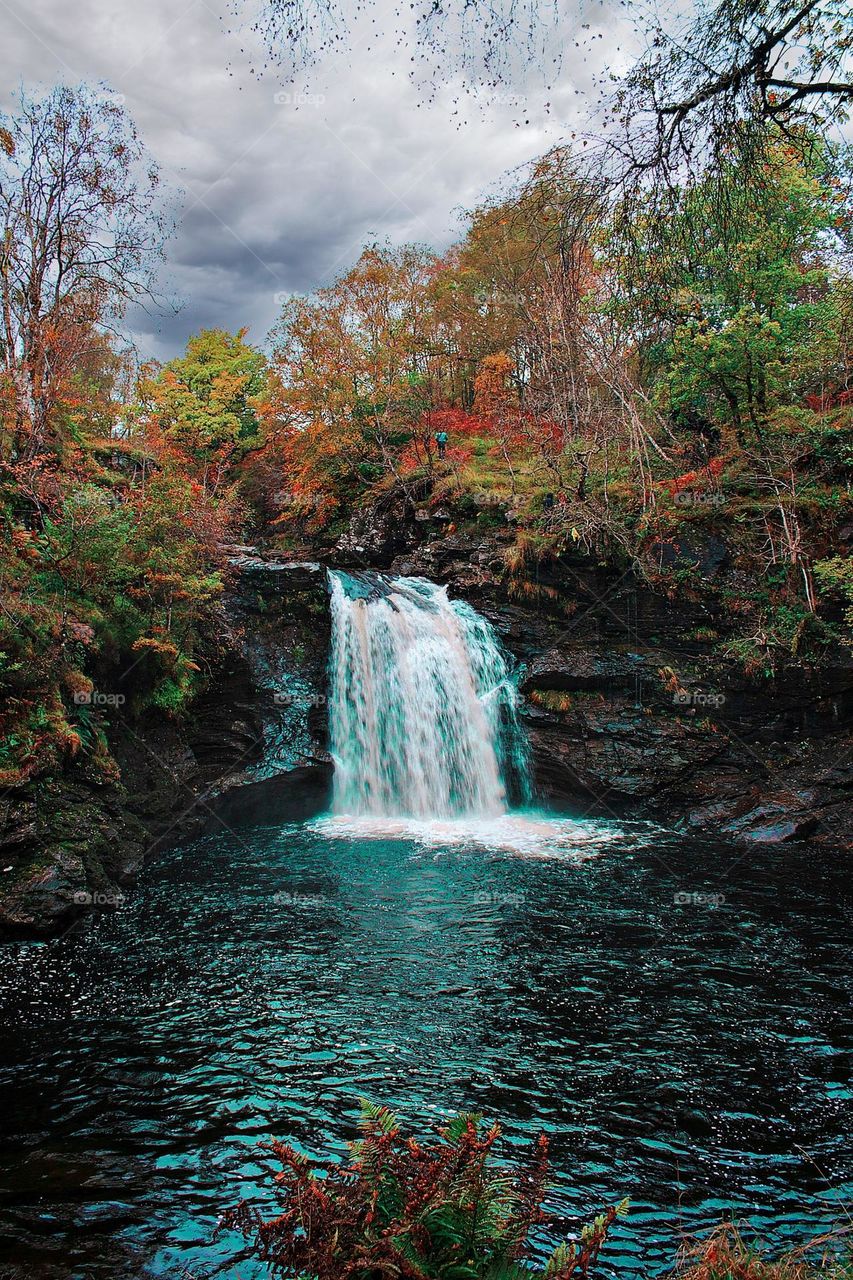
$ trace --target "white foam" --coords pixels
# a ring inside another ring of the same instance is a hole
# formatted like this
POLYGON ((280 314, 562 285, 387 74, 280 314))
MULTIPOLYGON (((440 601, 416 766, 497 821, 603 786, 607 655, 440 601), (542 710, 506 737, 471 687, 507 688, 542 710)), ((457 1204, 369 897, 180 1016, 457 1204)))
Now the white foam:
POLYGON ((309 829, 329 838, 359 840, 405 840, 430 849, 474 848, 511 853, 522 857, 553 858, 580 861, 597 856, 624 834, 616 825, 601 821, 561 818, 534 812, 518 812, 492 817, 416 818, 335 814, 317 819, 307 825, 309 829))

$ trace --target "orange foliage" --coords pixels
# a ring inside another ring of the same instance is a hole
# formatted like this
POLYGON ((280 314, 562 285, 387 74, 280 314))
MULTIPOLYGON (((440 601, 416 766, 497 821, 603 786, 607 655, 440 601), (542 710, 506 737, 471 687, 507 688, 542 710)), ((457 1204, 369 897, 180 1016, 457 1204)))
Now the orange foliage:
POLYGON ((677 477, 664 480, 660 482, 660 487, 674 497, 679 493, 705 485, 719 478, 723 471, 726 460, 722 456, 710 460, 704 468, 688 471, 677 477))

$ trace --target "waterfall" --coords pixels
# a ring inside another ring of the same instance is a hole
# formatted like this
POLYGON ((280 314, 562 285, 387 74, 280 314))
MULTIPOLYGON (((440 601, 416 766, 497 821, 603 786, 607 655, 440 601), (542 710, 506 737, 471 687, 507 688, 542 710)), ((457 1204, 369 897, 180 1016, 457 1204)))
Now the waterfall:
POLYGON ((465 602, 449 600, 446 589, 423 579, 330 572, 333 630, 331 656, 330 726, 332 754, 335 762, 334 809, 337 814, 417 818, 498 817, 506 813, 508 787, 526 800, 527 775, 526 744, 516 715, 516 692, 509 660, 489 623, 465 602))

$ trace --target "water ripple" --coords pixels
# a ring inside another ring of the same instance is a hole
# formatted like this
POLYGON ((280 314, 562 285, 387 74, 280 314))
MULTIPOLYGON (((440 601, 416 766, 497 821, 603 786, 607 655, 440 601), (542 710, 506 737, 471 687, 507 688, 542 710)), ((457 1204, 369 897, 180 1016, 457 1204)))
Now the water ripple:
MULTIPOLYGON (((146 869, 143 888, 117 915, 105 915, 53 944, 13 944, 0 949, 4 1033, 0 1077, 8 1102, 2 1113, 0 1276, 53 1280, 228 1275, 240 1241, 210 1242, 219 1209, 243 1195, 265 1196, 263 1138, 284 1135, 307 1149, 344 1151, 359 1094, 387 1101, 417 1125, 470 1105, 502 1118, 512 1144, 543 1127, 550 1135, 557 1169, 553 1205, 562 1226, 626 1193, 635 1205, 609 1253, 612 1270, 646 1276, 669 1266, 678 1233, 711 1225, 723 1212, 744 1215, 775 1240, 795 1239, 832 1221, 850 1175, 847 1136, 851 1050, 846 953, 850 869, 807 850, 758 851, 731 871, 732 851, 639 826, 572 822, 529 815, 499 830, 344 829, 339 819, 212 838, 163 854, 146 869)), ((257 1280, 264 1272, 241 1260, 241 1280, 257 1280)))

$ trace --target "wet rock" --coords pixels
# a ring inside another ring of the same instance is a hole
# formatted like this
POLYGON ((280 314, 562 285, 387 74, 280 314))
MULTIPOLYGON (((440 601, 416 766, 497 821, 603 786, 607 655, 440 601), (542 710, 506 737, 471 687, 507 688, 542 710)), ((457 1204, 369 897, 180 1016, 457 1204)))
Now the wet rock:
POLYGON ((8 932, 26 931, 34 929, 48 933, 83 911, 82 899, 88 894, 85 864, 79 856, 61 850, 50 854, 46 853, 42 861, 31 866, 4 891, 2 903, 2 924, 8 932))
POLYGON ((540 794, 555 805, 591 812, 652 816, 737 843, 769 845, 798 840, 818 841, 832 850, 850 845, 853 834, 853 778, 844 767, 825 767, 833 757, 853 752, 850 733, 804 743, 798 754, 761 753, 757 746, 709 719, 679 716, 674 706, 638 707, 618 691, 567 691, 562 709, 549 710, 528 704, 523 715, 529 733, 535 778, 540 794))
POLYGON ((325 811, 330 804, 333 769, 331 759, 308 761, 293 768, 258 781, 232 788, 213 800, 209 808, 204 830, 211 832, 267 823, 276 824, 306 820, 325 811))
POLYGON ((121 783, 97 777, 84 756, 70 763, 63 777, 36 780, 4 796, 0 806, 0 869, 0 919, 0 932, 40 935, 59 932, 87 911, 116 909, 148 850, 189 838, 210 825, 221 804, 220 827, 263 813, 267 820, 288 821, 317 812, 328 792, 331 764, 322 758, 326 744, 326 667, 330 621, 325 568, 314 562, 296 563, 256 556, 241 548, 233 557, 225 610, 231 627, 231 642, 203 691, 183 718, 169 718, 150 710, 138 718, 115 716, 107 731, 111 752, 121 771, 121 783), (246 790, 243 801, 229 798, 246 790))
POLYGON ((529 733, 536 785, 541 795, 559 805, 581 802, 591 811, 599 813, 633 811, 637 816, 679 809, 690 790, 691 771, 709 766, 720 751, 720 742, 712 735, 704 735, 675 720, 650 717, 642 709, 620 701, 618 710, 611 699, 583 696, 558 713, 528 708, 523 718, 529 733))
POLYGON ((381 504, 353 514, 346 532, 339 540, 335 549, 336 562, 346 566, 370 568, 388 568, 396 557, 415 547, 421 539, 415 509, 411 502, 393 498, 386 504, 381 504))
MULTIPOLYGON (((592 690, 633 689, 641 679, 658 681, 654 660, 647 655, 634 652, 615 650, 604 651, 583 647, 554 648, 535 658, 527 669, 522 686, 525 692, 540 689, 569 691, 592 690)), ((659 659, 658 665, 664 665, 664 659, 659 659)))
POLYGON ((147 840, 143 827, 122 804, 124 797, 117 787, 93 789, 85 784, 66 780, 43 780, 29 784, 7 796, 0 834, 0 928, 4 933, 46 935, 57 932, 91 909, 115 909, 123 899, 122 886, 130 883, 135 875, 147 840))
POLYGON ((728 548, 722 540, 714 535, 707 535, 703 537, 691 537, 677 536, 668 541, 655 544, 651 550, 655 558, 663 568, 679 568, 692 567, 704 577, 714 576, 726 564, 729 558, 728 548))
POLYGON ((257 546, 248 544, 227 544, 222 547, 223 553, 231 558, 245 557, 258 558, 262 555, 257 546))
POLYGON ((745 813, 722 823, 720 829, 742 841, 765 844, 773 844, 806 838, 814 832, 818 825, 818 818, 813 809, 815 794, 811 792, 800 792, 784 796, 770 797, 745 813))
POLYGON ((680 1109, 676 1114, 676 1121, 680 1129, 693 1136, 704 1137, 713 1132, 713 1122, 710 1116, 703 1110, 693 1107, 680 1109))
POLYGON ((324 607, 327 576, 325 566, 313 561, 292 561, 269 559, 247 555, 231 557, 229 564, 238 581, 236 592, 247 609, 254 605, 265 611, 271 601, 285 600, 291 614, 310 612, 319 606, 324 607))

